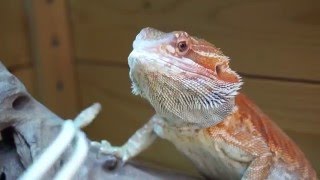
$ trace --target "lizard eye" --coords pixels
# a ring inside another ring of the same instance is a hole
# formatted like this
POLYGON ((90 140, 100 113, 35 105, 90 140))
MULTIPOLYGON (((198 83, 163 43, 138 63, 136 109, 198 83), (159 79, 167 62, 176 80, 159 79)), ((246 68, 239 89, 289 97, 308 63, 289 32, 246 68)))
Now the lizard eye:
POLYGON ((188 50, 188 46, 186 41, 180 41, 177 45, 177 47, 180 53, 186 52, 188 50))

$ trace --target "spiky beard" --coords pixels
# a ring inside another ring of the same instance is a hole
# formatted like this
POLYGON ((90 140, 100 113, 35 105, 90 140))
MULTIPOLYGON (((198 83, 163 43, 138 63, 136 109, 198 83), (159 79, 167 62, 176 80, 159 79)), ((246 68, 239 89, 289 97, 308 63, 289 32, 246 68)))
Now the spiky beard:
POLYGON ((148 100, 159 114, 170 119, 180 119, 185 122, 200 124, 199 127, 206 127, 214 124, 218 122, 232 111, 233 107, 233 100, 241 86, 243 82, 232 83, 224 82, 218 79, 214 79, 193 73, 187 72, 175 66, 166 67, 162 64, 156 63, 160 61, 149 56, 142 60, 141 57, 129 57, 130 77, 132 81, 132 90, 134 94, 139 94, 148 100), (173 72, 177 75, 172 75, 167 71, 168 67, 170 72, 173 72), (203 120, 204 118, 208 120, 203 120))

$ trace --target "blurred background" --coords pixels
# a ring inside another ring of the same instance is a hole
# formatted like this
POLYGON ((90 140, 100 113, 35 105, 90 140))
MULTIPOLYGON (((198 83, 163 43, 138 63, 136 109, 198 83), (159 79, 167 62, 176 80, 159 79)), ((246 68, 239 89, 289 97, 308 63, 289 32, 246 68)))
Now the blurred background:
MULTIPOLYGON (((245 83, 242 90, 258 104, 303 150, 320 175, 320 28, 320 0, 314 0, 163 0, 159 1, 145 0, 117 0, 0 0, 0 59, 10 70, 22 80, 33 96, 63 118, 73 118, 80 110, 94 102, 100 102, 103 107, 102 114, 85 130, 90 138, 96 140, 107 139, 116 145, 121 145, 141 126, 151 117, 154 112, 150 105, 139 97, 131 95, 130 83, 128 73, 127 57, 132 48, 132 42, 139 30, 147 26, 154 27, 164 31, 183 30, 193 35, 206 39, 222 49, 226 55, 231 57, 231 67, 242 75, 245 83)), ((193 166, 170 144, 160 139, 138 158, 167 167, 195 173, 193 166)))

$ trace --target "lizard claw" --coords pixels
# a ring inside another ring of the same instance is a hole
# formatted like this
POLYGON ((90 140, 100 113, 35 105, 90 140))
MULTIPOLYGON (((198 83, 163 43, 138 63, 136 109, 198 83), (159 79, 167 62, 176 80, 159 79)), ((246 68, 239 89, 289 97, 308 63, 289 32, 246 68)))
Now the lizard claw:
POLYGON ((97 158, 104 156, 105 161, 106 160, 104 164, 104 167, 109 170, 113 170, 117 169, 125 164, 123 160, 121 152, 121 148, 119 147, 112 146, 107 140, 102 140, 101 142, 93 141, 91 142, 91 146, 98 149, 97 158))
POLYGON ((121 148, 119 147, 113 146, 106 140, 102 140, 101 142, 97 142, 95 141, 91 142, 91 146, 97 148, 98 150, 98 152, 97 156, 100 157, 102 155, 112 155, 118 158, 118 159, 122 159, 121 152, 121 148))
POLYGON ((100 149, 99 149, 101 153, 108 154, 112 153, 112 148, 111 144, 107 141, 106 140, 102 140, 100 145, 100 149))

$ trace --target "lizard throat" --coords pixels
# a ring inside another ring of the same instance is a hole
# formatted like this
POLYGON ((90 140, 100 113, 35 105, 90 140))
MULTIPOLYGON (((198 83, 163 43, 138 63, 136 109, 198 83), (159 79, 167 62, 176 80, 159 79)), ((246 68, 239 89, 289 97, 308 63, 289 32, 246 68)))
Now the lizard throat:
POLYGON ((162 56, 152 55, 149 53, 137 53, 131 53, 129 57, 130 77, 132 82, 133 94, 139 94, 150 102, 158 114, 169 119, 176 119, 178 123, 195 124, 199 127, 208 127, 221 121, 233 110, 234 104, 234 97, 241 85, 240 83, 225 83, 219 82, 214 79, 208 77, 194 72, 190 72, 176 66, 168 64, 164 61, 162 56))

